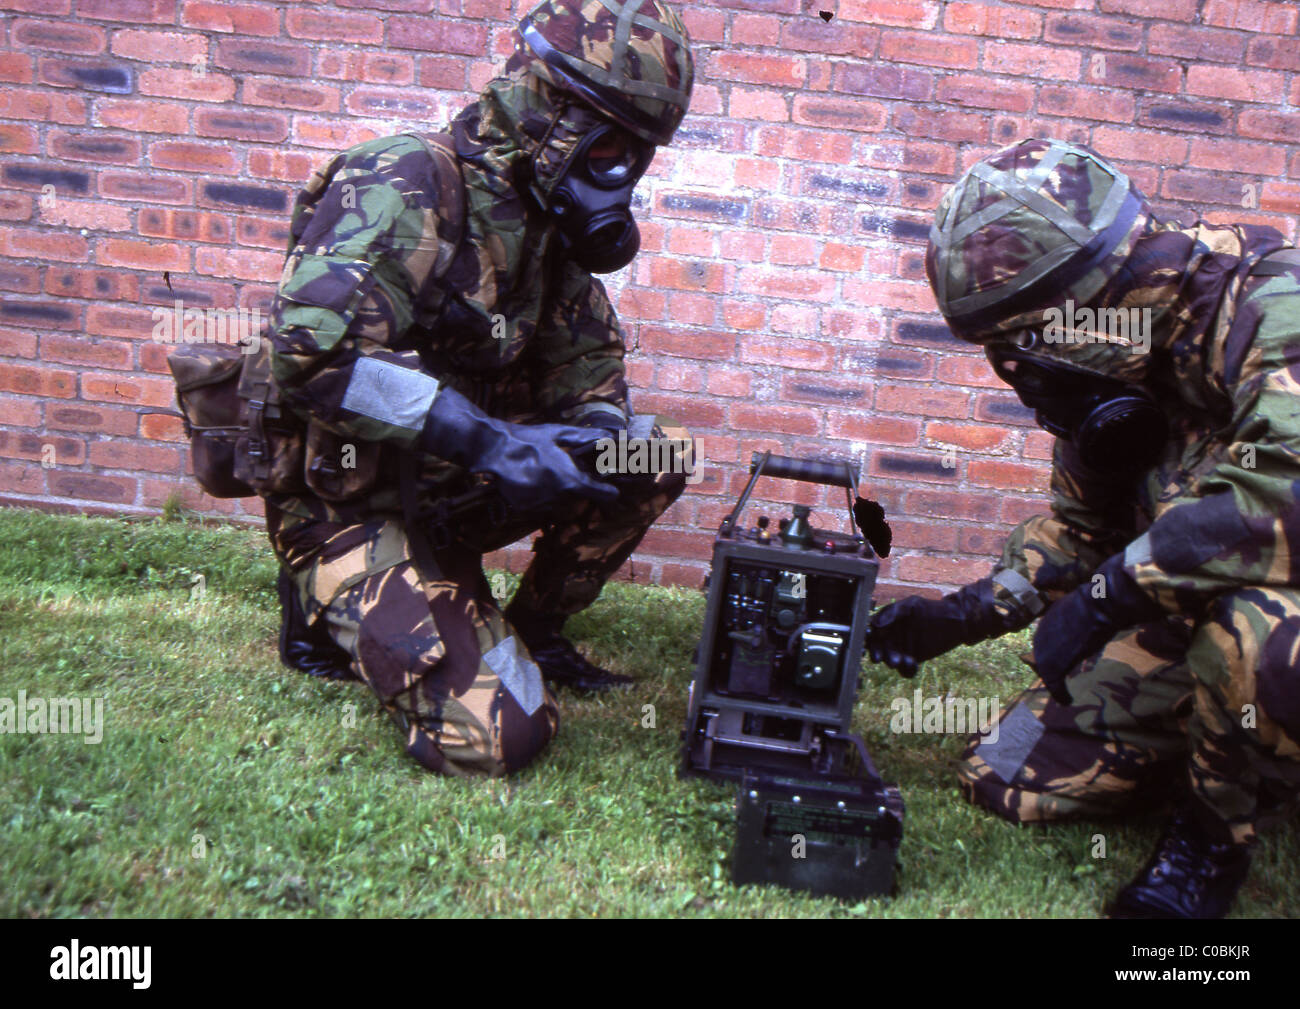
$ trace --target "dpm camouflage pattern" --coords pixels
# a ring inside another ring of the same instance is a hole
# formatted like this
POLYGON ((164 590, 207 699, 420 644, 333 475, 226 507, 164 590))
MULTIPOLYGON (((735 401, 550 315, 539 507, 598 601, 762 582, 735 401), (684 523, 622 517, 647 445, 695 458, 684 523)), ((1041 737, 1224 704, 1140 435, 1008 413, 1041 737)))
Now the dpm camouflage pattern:
MULTIPOLYGON (((407 752, 429 770, 458 776, 506 774, 527 764, 552 739, 558 724, 557 708, 526 648, 502 613, 501 601, 493 596, 481 567, 481 556, 534 532, 538 522, 523 518, 499 525, 470 521, 460 523, 454 543, 433 552, 437 570, 424 576, 414 561, 402 521, 380 519, 349 525, 291 519, 268 507, 268 529, 277 553, 290 567, 304 610, 312 620, 324 619, 332 638, 353 658, 353 671, 375 694, 404 734, 407 752)), ((608 507, 585 500, 544 526, 513 603, 526 611, 568 616, 588 606, 635 549, 649 528, 684 490, 685 473, 662 472, 625 485, 618 503, 608 507)), ((666 421, 654 428, 654 436, 685 441, 690 433, 666 421)))
POLYGON ((1171 434, 1162 460, 1132 483, 1084 471, 1071 445, 1058 441, 1054 455, 1051 515, 1027 519, 1009 538, 998 566, 1026 577, 1039 599, 999 587, 999 604, 1021 627, 1032 621, 1032 608, 1084 584, 1103 561, 1122 553, 1127 574, 1174 620, 1189 620, 1193 628, 1185 655, 1135 647, 1153 634, 1150 627, 1116 637, 1097 665, 1069 680, 1079 705, 1060 709, 1038 685, 1003 712, 1006 739, 1029 739, 1045 727, 1048 734, 1025 750, 1024 761, 982 759, 980 745, 970 747, 962 774, 971 797, 1012 819, 1041 819, 1087 812, 1097 803, 1115 806, 1176 748, 1151 745, 1134 719, 1139 711, 1165 710, 1172 680, 1189 674, 1185 695, 1194 698, 1185 722, 1192 749, 1187 775, 1194 792, 1229 825, 1236 841, 1249 840, 1261 791, 1295 794, 1300 746, 1300 676, 1293 658, 1300 561, 1300 267, 1270 256, 1286 245, 1272 228, 1152 225, 1092 304, 1127 308, 1153 306, 1149 354, 1116 342, 1040 343, 1035 351, 1145 386, 1169 420, 1171 434))

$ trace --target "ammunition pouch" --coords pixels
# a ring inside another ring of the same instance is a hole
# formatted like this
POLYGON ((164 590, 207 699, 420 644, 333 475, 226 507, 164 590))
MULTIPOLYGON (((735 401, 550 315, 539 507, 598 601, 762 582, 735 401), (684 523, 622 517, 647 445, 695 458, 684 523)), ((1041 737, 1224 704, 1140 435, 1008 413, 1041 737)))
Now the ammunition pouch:
POLYGON ((248 355, 241 346, 221 344, 182 345, 167 358, 177 387, 177 398, 190 444, 195 478, 206 493, 217 498, 246 497, 264 493, 299 493, 306 488, 303 473, 305 435, 302 422, 284 410, 277 387, 271 377, 268 343, 263 340, 258 354, 248 355))

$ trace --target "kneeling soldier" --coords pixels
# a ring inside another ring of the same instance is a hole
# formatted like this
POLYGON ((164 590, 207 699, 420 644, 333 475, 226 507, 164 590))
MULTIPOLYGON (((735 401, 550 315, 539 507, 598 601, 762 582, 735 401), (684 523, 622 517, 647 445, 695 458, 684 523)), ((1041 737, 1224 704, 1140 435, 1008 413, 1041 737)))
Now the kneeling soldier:
POLYGON ((968 798, 1017 823, 1109 814, 1175 796, 1176 810, 1151 860, 1110 909, 1118 917, 1222 917, 1246 877, 1257 824, 1268 815, 1294 809, 1300 784, 1300 558, 1292 555, 1300 529, 1300 256, 1269 227, 1160 224, 1126 176, 1085 148, 1034 139, 1006 149, 974 165, 941 200, 931 234, 926 267, 941 310, 957 337, 982 345, 993 367, 1055 437, 1051 514, 1026 520, 1011 536, 993 575, 940 600, 906 599, 875 613, 869 646, 874 657, 909 675, 928 658, 1038 621, 1032 659, 1040 679, 1003 710, 994 742, 972 737, 960 774, 968 798))

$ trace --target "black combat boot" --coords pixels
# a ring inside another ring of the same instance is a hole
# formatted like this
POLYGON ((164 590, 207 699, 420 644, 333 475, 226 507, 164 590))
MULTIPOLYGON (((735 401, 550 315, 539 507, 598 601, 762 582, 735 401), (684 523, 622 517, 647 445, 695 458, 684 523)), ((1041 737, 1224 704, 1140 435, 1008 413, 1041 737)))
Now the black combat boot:
POLYGON ((324 621, 319 621, 313 626, 308 624, 297 593, 287 572, 282 567, 277 582, 277 588, 282 614, 282 624, 279 641, 279 649, 282 662, 289 668, 317 677, 336 680, 355 680, 350 657, 328 634, 324 621))
POLYGON ((1192 806, 1185 801, 1175 813, 1158 844, 1155 853, 1140 873, 1119 895, 1107 913, 1113 918, 1169 919, 1173 918, 1218 919, 1226 915, 1247 875, 1251 859, 1250 845, 1230 844, 1213 838, 1199 820, 1192 806))
POLYGON ((613 673, 591 663, 580 654, 569 640, 560 633, 565 617, 539 616, 515 607, 508 607, 504 615, 526 646, 547 681, 553 685, 564 686, 580 692, 604 692, 609 690, 630 687, 634 682, 631 677, 613 673))

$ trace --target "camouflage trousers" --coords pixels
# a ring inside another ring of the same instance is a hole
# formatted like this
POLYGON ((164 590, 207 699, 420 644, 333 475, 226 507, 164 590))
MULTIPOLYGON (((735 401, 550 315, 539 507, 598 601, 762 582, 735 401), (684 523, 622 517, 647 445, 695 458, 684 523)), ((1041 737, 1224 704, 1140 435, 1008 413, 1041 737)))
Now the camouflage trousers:
POLYGON ((1260 820, 1274 814, 1290 815, 1300 794, 1300 591, 1246 588, 1218 597, 1202 619, 1161 621, 1126 630, 1081 665, 1067 683, 1075 703, 1065 707, 1051 698, 1040 680, 1019 695, 1001 712, 996 735, 971 737, 958 773, 968 799, 1018 823, 1113 814, 1168 798, 1184 787, 1225 824, 1235 843, 1250 843, 1260 820))
MULTIPOLYGON (((482 555, 542 529, 514 600, 535 612, 567 616, 589 606, 663 512, 682 493, 687 478, 682 473, 662 472, 626 487, 615 505, 578 501, 545 522, 523 519, 490 528, 466 523, 450 546, 433 550, 433 571, 419 565, 402 521, 394 517, 352 526, 299 522, 291 529, 295 540, 309 539, 320 545, 307 563, 289 568, 310 622, 325 620, 330 636, 350 655, 354 674, 372 690, 404 734, 407 753, 429 770, 455 776, 497 776, 520 769, 532 761, 558 731, 558 705, 527 648, 506 619, 482 569, 482 555)), ((283 563, 292 553, 273 532, 271 541, 283 563)), ((666 437, 686 438, 683 429, 667 428, 666 437)))

